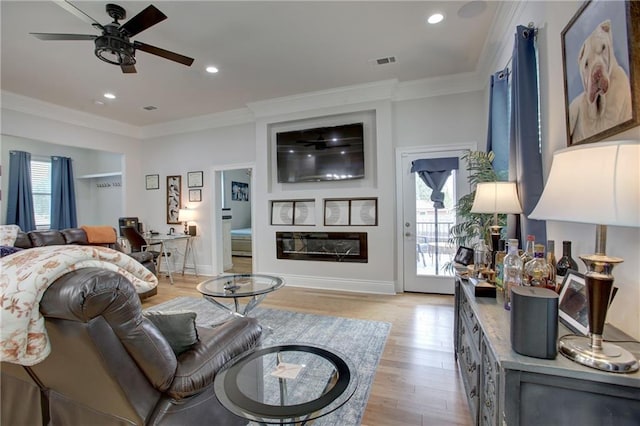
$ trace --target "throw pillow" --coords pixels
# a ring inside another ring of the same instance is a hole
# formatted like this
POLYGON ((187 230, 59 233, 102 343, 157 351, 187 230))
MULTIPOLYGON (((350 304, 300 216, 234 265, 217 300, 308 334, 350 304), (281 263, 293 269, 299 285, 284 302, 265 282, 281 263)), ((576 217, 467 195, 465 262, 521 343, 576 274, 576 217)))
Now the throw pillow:
POLYGON ((195 323, 197 313, 188 311, 146 311, 142 314, 154 324, 166 339, 177 356, 192 347, 199 340, 195 323))
POLYGON ((1 246, 0 247, 0 257, 4 257, 22 250, 22 249, 17 247, 11 246, 7 246, 3 245, 1 246))
POLYGON ((13 224, 11 225, 0 225, 0 245, 5 246, 14 246, 19 230, 20 232, 20 226, 13 224))

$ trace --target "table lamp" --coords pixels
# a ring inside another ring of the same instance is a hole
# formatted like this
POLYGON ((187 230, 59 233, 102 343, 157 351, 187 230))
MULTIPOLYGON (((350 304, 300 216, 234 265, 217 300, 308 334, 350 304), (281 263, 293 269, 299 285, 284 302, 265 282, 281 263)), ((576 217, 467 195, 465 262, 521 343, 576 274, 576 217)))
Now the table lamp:
POLYGON ((189 234, 188 227, 188 221, 193 221, 195 218, 195 210, 186 208, 182 209, 179 209, 178 220, 178 221, 183 222, 184 222, 184 234, 189 234))
POLYGON ((624 259, 606 256, 606 225, 640 227, 640 141, 629 140, 581 145, 557 151, 554 155, 550 173, 542 195, 537 205, 529 217, 535 219, 596 224, 596 237, 595 254, 580 256, 587 268, 585 279, 588 307, 589 337, 567 335, 559 340, 559 350, 564 356, 578 363, 594 368, 610 372, 627 373, 637 371, 639 367, 637 359, 628 351, 612 343, 603 341, 603 332, 614 280, 611 269, 624 259))
POLYGON ((493 224, 490 228, 491 232, 492 256, 492 260, 491 269, 495 269, 495 256, 500 238, 501 227, 498 222, 498 214, 518 214, 523 212, 518 198, 516 182, 483 182, 477 184, 475 196, 471 211, 473 213, 493 214, 493 224))

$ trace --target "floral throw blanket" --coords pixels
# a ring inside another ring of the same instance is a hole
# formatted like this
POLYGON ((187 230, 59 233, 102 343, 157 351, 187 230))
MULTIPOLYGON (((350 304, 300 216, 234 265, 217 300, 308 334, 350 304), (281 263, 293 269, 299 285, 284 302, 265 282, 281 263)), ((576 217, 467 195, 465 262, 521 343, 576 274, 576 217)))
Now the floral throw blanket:
POLYGON ((132 258, 124 253, 104 247, 67 245, 39 247, 21 251, 0 259, 0 361, 30 366, 39 363, 49 355, 51 348, 46 332, 44 318, 39 311, 39 304, 45 291, 55 280, 69 272, 84 268, 97 267, 118 272, 127 278, 134 286, 138 292, 144 292, 157 286, 158 281, 154 274, 132 258))

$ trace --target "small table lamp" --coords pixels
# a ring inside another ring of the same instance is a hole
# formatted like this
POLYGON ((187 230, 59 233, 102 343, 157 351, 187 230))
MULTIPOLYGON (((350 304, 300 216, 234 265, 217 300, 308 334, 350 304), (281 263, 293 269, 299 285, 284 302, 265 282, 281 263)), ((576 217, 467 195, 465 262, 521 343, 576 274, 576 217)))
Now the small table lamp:
POLYGON ((195 210, 186 208, 182 209, 179 209, 178 219, 180 222, 184 222, 184 234, 189 234, 188 227, 188 221, 193 221, 195 218, 195 210))
POLYGON ((640 141, 627 140, 574 146, 554 153, 552 166, 542 196, 529 218, 582 223, 596 224, 596 253, 592 255, 579 255, 588 268, 585 277, 588 306, 589 337, 569 335, 559 339, 559 350, 564 356, 580 364, 606 371, 624 373, 638 371, 638 362, 631 353, 612 343, 604 342, 602 336, 614 280, 611 269, 624 259, 606 256, 606 225, 640 227, 640 141))
POLYGON ((518 198, 516 182, 484 182, 476 184, 476 191, 474 201, 471 210, 472 213, 494 214, 493 225, 489 228, 491 229, 492 249, 493 254, 491 268, 495 270, 495 254, 497 250, 502 226, 498 225, 498 214, 518 214, 523 212, 518 198))

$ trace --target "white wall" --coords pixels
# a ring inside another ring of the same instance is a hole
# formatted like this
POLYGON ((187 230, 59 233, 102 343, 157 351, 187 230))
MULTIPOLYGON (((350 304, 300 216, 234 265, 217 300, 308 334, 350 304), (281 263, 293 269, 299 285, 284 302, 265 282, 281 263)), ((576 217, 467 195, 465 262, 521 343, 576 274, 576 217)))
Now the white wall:
MULTIPOLYGON (((504 48, 502 57, 496 62, 502 65, 506 64, 511 54, 513 43, 513 35, 516 25, 525 25, 529 22, 534 22, 539 29, 538 36, 540 79, 541 123, 543 158, 543 166, 547 177, 554 152, 567 146, 565 127, 563 72, 561 42, 561 32, 581 5, 581 2, 527 2, 511 23, 512 32, 503 37, 504 48)), ((625 262, 614 269, 613 273, 616 278, 615 285, 620 288, 608 314, 607 321, 618 327, 635 338, 640 339, 640 287, 638 283, 640 275, 640 229, 609 226, 607 254, 623 258, 625 262)), ((584 225, 556 222, 547 222, 547 238, 556 241, 556 257, 561 256, 562 240, 573 240, 573 257, 578 261, 581 272, 585 272, 586 268, 578 258, 578 254, 590 254, 594 252, 595 244, 595 225, 584 225)), ((631 139, 640 139, 640 126, 614 136, 608 140, 631 139)), ((593 198, 597 203, 597 196, 584 194, 593 198)))

